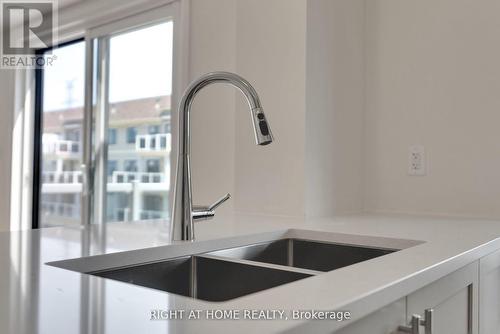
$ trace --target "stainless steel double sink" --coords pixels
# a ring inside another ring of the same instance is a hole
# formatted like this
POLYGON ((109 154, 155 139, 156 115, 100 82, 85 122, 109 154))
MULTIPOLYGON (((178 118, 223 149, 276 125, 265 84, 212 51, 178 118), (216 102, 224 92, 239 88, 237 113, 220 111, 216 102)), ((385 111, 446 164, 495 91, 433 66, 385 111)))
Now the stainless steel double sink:
POLYGON ((188 297, 215 302, 225 301, 292 282, 382 256, 392 253, 398 250, 378 247, 369 247, 295 238, 286 238, 277 240, 263 242, 193 255, 183 256, 155 262, 90 272, 88 274, 164 291, 188 297))

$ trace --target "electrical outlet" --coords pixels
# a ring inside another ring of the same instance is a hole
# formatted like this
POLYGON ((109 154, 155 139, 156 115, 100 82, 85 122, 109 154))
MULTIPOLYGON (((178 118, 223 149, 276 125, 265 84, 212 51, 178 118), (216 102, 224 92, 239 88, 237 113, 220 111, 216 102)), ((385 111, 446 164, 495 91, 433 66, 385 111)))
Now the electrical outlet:
POLYGON ((426 176, 426 163, 425 150, 423 146, 419 145, 410 146, 409 151, 409 163, 408 174, 412 176, 426 176))

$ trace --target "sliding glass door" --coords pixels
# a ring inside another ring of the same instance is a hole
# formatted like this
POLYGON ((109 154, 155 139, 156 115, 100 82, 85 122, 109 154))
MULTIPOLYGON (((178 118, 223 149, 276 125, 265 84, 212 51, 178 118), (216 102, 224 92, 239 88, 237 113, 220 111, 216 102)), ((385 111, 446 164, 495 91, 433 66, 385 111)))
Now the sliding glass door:
POLYGON ((38 121, 35 146, 35 174, 39 171, 34 181, 34 227, 76 224, 92 222, 97 223, 168 219, 170 215, 171 172, 173 88, 175 39, 174 34, 174 4, 89 30, 85 38, 44 52, 50 52, 58 57, 53 66, 37 70, 37 111, 38 121))
POLYGON ((109 64, 108 97, 107 157, 106 222, 164 219, 168 216, 168 196, 170 188, 171 116, 173 25, 171 21, 112 35, 109 39, 109 64))

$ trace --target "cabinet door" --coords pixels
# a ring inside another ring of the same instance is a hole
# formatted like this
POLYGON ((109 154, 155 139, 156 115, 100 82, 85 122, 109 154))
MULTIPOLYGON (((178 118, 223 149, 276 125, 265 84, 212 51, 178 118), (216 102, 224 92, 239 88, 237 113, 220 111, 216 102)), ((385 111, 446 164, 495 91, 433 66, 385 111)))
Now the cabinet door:
POLYGON ((498 333, 500 326, 500 251, 497 251, 480 259, 480 272, 479 276, 480 282, 479 300, 480 304, 479 327, 480 334, 485 334, 498 333))
POLYGON ((394 334, 399 325, 403 324, 405 320, 406 300, 403 298, 355 322, 354 323, 335 332, 335 334, 362 334, 366 333, 375 334, 394 334))
MULTIPOLYGON (((477 261, 464 267, 453 273, 448 275, 408 296, 407 297, 407 321, 409 322, 413 314, 419 314, 424 319, 425 310, 429 309, 433 309, 432 322, 432 334, 478 334, 478 280, 479 262, 477 261)), ((424 329, 422 326, 420 333, 424 333, 424 329)))

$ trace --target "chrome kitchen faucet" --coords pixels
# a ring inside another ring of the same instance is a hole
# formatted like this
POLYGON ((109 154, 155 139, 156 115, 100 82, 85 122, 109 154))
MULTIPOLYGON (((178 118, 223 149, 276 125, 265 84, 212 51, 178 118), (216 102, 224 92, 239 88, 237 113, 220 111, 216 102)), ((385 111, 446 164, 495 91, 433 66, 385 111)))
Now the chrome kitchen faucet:
POLYGON ((192 201, 191 172, 190 155, 191 138, 190 129, 190 112, 193 99, 200 90, 213 83, 227 83, 237 88, 243 93, 247 100, 252 118, 256 144, 259 145, 268 145, 274 140, 265 116, 257 93, 248 81, 236 74, 227 72, 212 72, 202 76, 189 85, 182 98, 179 107, 179 139, 175 189, 174 193, 173 216, 171 231, 172 240, 187 240, 191 241, 195 239, 193 221, 209 219, 215 215, 215 209, 230 198, 230 194, 226 195, 210 206, 193 206, 192 201))

